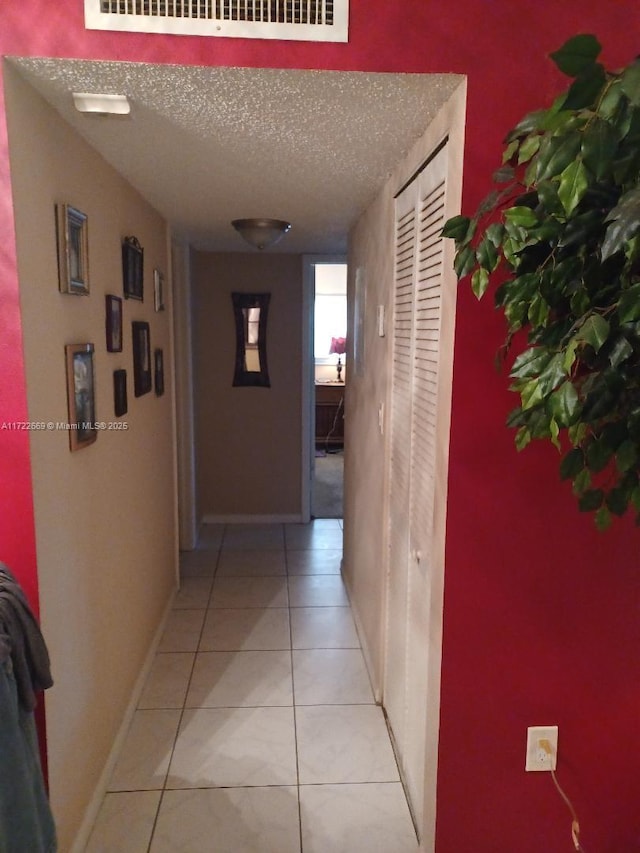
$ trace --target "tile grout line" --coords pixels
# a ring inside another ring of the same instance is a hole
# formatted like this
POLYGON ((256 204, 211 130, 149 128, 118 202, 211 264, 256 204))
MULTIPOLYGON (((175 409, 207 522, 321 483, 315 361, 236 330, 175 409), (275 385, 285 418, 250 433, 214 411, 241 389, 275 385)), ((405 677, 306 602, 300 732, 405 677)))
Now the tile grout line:
POLYGON ((295 689, 294 664, 293 629, 291 615, 291 602, 289 588, 289 569, 287 539, 285 529, 285 546, 284 553, 287 587, 288 614, 292 688, 292 703, 294 730, 294 738, 296 769, 296 783, 298 814, 298 832, 300 853, 303 853, 302 820, 300 793, 300 775, 298 745, 296 704, 295 689))
POLYGON ((160 790, 160 795, 151 831, 147 848, 147 853, 150 853, 156 830, 161 808, 167 788, 167 784, 171 768, 171 764, 174 756, 175 750, 186 708, 187 697, 191 683, 199 649, 201 642, 207 613, 213 590, 213 586, 219 565, 226 526, 226 524, 217 549, 216 564, 211 581, 211 586, 207 600, 207 606, 205 607, 203 620, 195 650, 193 654, 193 660, 186 686, 183 701, 167 766, 167 770, 162 787, 160 790))

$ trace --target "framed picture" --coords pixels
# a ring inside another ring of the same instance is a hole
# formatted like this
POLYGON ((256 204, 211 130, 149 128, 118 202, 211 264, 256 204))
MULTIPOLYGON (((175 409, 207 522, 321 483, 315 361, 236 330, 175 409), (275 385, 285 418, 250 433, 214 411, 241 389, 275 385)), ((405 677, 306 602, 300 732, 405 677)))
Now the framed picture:
POLYGON ((132 328, 133 356, 134 378, 134 395, 138 397, 147 393, 151 390, 152 384, 151 358, 150 343, 150 330, 148 322, 136 321, 132 321, 132 328))
POLYGON ((124 238, 122 244, 123 286, 124 297, 143 301, 143 250, 137 238, 132 236, 124 238))
POLYGON ((59 290, 64 293, 79 295, 89 295, 88 250, 88 220, 85 214, 68 204, 56 204, 57 251, 58 255, 59 290))
POLYGON ((164 393, 164 376, 163 353, 163 349, 154 349, 154 376, 155 392, 157 396, 162 396, 164 393))
POLYGON ((106 347, 108 352, 121 352, 123 347, 122 334, 122 298, 112 295, 106 295, 106 347))
POLYGON ((158 269, 154 269, 154 304, 156 312, 165 311, 164 294, 164 276, 158 269))
POLYGON ((68 428, 71 451, 75 451, 93 443, 97 439, 95 401, 94 358, 94 345, 90 343, 69 345, 65 346, 68 405, 68 428))
POLYGON ((114 393, 114 412, 116 417, 120 417, 127 413, 128 409, 127 396, 127 373, 125 369, 119 369, 114 371, 113 375, 114 393))

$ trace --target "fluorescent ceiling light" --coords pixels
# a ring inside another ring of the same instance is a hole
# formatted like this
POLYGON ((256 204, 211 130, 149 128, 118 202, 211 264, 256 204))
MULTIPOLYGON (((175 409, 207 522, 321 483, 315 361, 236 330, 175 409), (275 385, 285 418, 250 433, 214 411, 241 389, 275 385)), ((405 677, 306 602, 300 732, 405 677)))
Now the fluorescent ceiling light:
POLYGON ((74 92, 72 95, 76 109, 81 112, 105 115, 128 115, 130 112, 130 105, 126 95, 91 93, 78 93, 74 92))

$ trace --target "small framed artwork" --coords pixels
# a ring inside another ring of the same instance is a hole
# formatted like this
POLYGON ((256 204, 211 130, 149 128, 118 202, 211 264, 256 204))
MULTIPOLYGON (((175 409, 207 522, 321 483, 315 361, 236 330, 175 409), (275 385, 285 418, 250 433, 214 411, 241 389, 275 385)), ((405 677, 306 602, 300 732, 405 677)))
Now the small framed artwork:
POLYGON ((132 236, 123 238, 122 247, 123 285, 124 297, 143 301, 143 250, 137 238, 132 236))
POLYGON ((133 356, 134 379, 134 394, 137 398, 151 391, 152 383, 150 340, 150 328, 148 322, 136 321, 132 321, 132 328, 133 356))
POLYGON ((125 369, 118 369, 113 372, 114 396, 114 412, 116 417, 120 417, 127 413, 128 409, 127 394, 127 373, 125 369))
POLYGON ((164 294, 164 276, 158 269, 154 269, 154 304, 156 312, 165 311, 164 294))
POLYGON ((64 293, 79 295, 89 295, 88 248, 88 220, 87 215, 68 204, 56 204, 57 251, 58 255, 59 290, 64 293))
POLYGON ((112 295, 106 295, 106 347, 108 352, 121 352, 123 347, 122 334, 122 298, 112 295))
POLYGON ((95 404, 94 345, 90 343, 68 345, 65 347, 68 403, 68 428, 71 452, 78 450, 93 443, 97 438, 95 404))
POLYGON ((156 396, 162 396, 164 393, 164 374, 163 353, 163 349, 154 349, 154 380, 156 396))

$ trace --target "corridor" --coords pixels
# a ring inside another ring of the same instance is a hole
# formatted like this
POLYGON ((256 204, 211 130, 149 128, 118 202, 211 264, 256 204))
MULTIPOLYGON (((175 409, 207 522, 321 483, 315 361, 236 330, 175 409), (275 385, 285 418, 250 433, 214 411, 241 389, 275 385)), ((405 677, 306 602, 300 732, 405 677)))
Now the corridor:
POLYGON ((90 853, 406 853, 416 853, 418 846, 381 709, 375 704, 340 571, 342 552, 342 520, 320 518, 310 524, 210 525, 203 529, 198 550, 181 555, 182 588, 178 594, 86 850, 90 853))

